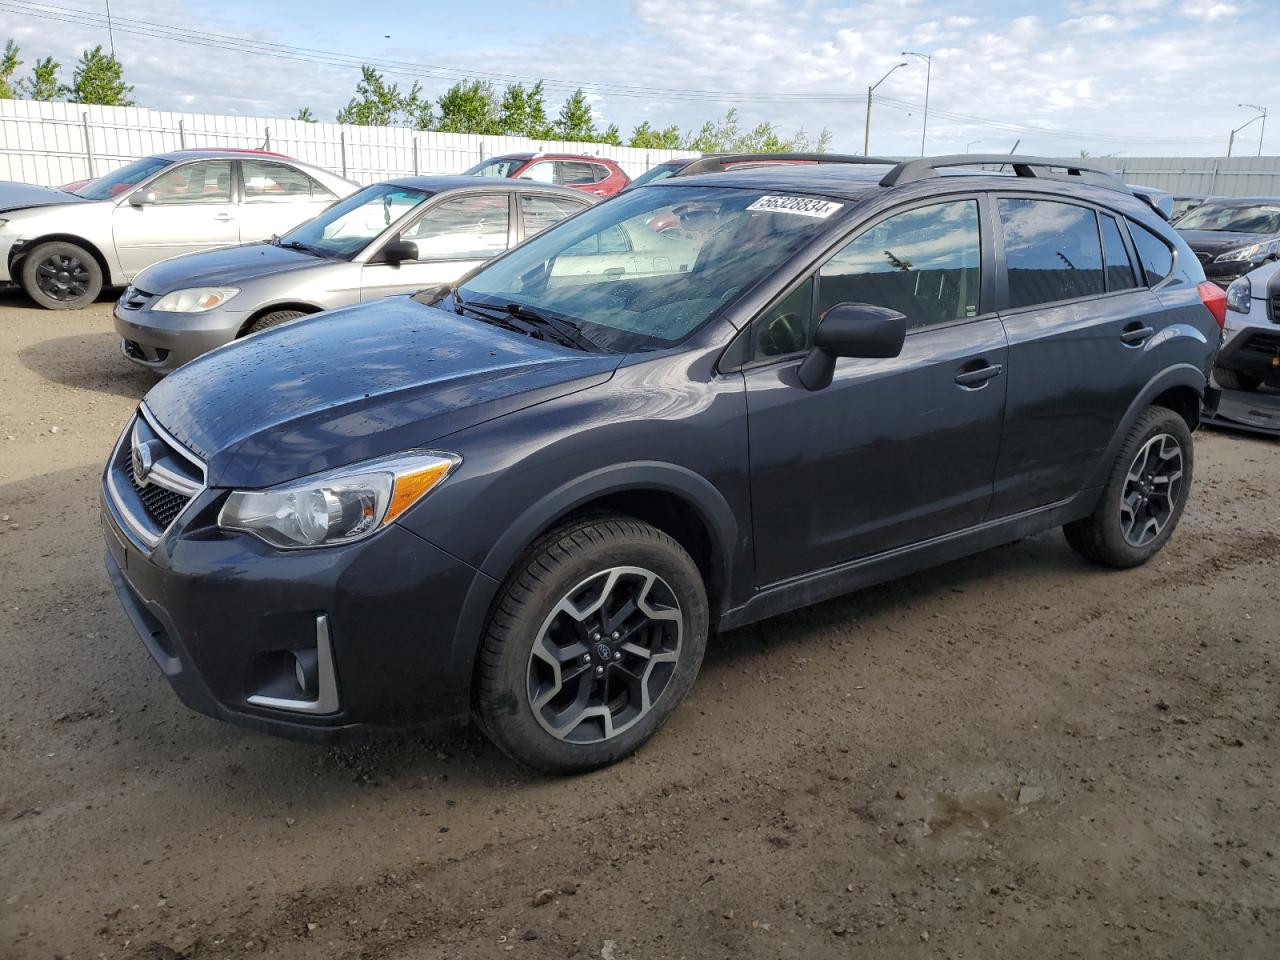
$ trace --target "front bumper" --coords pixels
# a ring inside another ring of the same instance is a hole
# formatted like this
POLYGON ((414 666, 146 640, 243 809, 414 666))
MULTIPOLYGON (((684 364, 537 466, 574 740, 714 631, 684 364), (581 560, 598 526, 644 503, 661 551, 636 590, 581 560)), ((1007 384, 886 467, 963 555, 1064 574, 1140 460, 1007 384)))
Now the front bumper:
POLYGON ((101 511, 108 573, 122 605, 145 646, 183 702, 201 713, 274 734, 312 740, 330 739, 360 728, 447 728, 467 722, 471 675, 479 628, 475 611, 486 610, 497 583, 395 523, 363 542, 315 550, 279 551, 249 535, 225 534, 213 523, 226 491, 203 490, 151 552, 129 535, 104 485, 101 511), (331 645, 337 699, 331 711, 277 709, 263 702, 303 696, 285 691, 291 654, 315 649, 321 618, 331 645))
POLYGON ((1260 323, 1247 323, 1235 328, 1228 326, 1225 341, 1216 358, 1216 366, 1268 381, 1280 380, 1280 324, 1260 323))
POLYGON ((147 308, 131 309, 124 305, 130 291, 126 291, 114 308, 113 325, 121 340, 121 353, 132 363, 160 374, 166 374, 211 350, 234 340, 248 318, 248 312, 219 308, 201 313, 178 313, 153 311, 147 308))

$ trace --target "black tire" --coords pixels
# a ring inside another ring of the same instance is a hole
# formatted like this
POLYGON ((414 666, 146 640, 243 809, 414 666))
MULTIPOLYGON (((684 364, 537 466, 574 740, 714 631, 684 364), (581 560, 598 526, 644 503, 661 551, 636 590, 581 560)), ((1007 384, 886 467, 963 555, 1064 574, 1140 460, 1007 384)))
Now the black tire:
POLYGON ((1193 475, 1194 453, 1191 432, 1182 417, 1168 408, 1153 406, 1143 411, 1130 430, 1114 462, 1097 506, 1090 516, 1063 526, 1070 546, 1093 563, 1116 568, 1128 568, 1144 564, 1161 549, 1173 533, 1185 507, 1193 475), (1178 472, 1174 493, 1161 492, 1175 486, 1168 479, 1178 472), (1167 480, 1159 479, 1162 470, 1167 480), (1138 462, 1143 453, 1148 458, 1138 462))
POLYGON ((602 516, 564 526, 539 539, 505 583, 483 638, 477 662, 474 707, 481 729, 508 755, 534 768, 563 775, 606 766, 630 754, 657 731, 686 696, 698 673, 707 644, 708 612, 705 588, 696 564, 674 539, 652 526, 626 516, 602 516), (602 611, 633 609, 621 623, 607 626, 599 612, 571 617, 562 605, 572 599, 579 611, 598 602, 602 611), (558 703, 566 716, 581 710, 579 721, 567 720, 561 734, 551 732, 558 703), (559 667, 534 653, 535 644, 544 652, 554 646, 559 667), (603 716, 586 716, 602 708, 619 727, 611 735, 603 716), (550 698, 535 711, 534 701, 550 698), (598 629, 611 630, 601 641, 598 629))
POLYGON ((280 310, 265 314, 254 320, 247 330, 246 335, 260 332, 306 315, 304 311, 290 310, 280 310))
POLYGON ((91 253, 79 245, 65 241, 49 241, 37 245, 22 260, 19 279, 25 291, 34 302, 47 309, 58 310, 81 309, 93 303, 101 292, 104 280, 101 266, 91 253))
POLYGON ((1262 378, 1219 367, 1215 367, 1213 377, 1222 389, 1250 392, 1258 391, 1263 382, 1262 378))

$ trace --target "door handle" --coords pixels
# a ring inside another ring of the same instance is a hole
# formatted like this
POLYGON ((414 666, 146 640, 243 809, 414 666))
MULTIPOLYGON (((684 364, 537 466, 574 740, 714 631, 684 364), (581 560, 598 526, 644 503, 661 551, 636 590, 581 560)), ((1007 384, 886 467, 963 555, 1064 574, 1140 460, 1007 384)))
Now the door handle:
POLYGON ((1155 334, 1155 329, 1149 326, 1141 326, 1127 328, 1122 332, 1120 338, 1123 343, 1128 346, 1137 346, 1143 343, 1155 334))
POLYGON ((955 382, 962 387, 969 389, 978 389, 988 381, 1000 375, 1004 369, 1002 364, 987 364, 976 369, 961 370, 955 377, 955 382))
POLYGON ((230 214, 224 213, 219 214, 215 215, 214 219, 220 222, 231 222, 234 218, 230 214))

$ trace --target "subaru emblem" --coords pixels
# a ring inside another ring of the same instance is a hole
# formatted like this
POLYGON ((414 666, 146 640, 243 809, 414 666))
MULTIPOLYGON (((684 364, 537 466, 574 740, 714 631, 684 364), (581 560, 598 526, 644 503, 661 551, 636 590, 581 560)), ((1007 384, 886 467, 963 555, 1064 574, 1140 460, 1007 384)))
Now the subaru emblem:
POLYGON ((595 649, 597 658, 601 660, 607 660, 611 658, 612 652, 609 646, 603 643, 597 643, 595 649))

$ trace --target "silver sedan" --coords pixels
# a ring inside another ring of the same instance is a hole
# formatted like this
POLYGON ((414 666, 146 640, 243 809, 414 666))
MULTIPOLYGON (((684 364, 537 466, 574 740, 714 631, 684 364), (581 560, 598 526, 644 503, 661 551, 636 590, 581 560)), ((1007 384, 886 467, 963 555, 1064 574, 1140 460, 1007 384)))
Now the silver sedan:
POLYGON ((124 286, 143 268, 167 257, 267 238, 314 216, 328 204, 355 191, 358 185, 328 172, 278 154, 252 150, 185 150, 143 158, 69 191, 0 181, 0 282, 19 282, 38 305, 51 309, 76 309, 92 304, 104 286, 124 286))
POLYGON ((125 358, 162 375, 224 343, 307 314, 454 281, 507 248, 597 201, 579 191, 520 181, 484 180, 473 177, 428 176, 402 178, 368 186, 273 241, 173 258, 142 271, 119 299, 113 316, 125 358))

